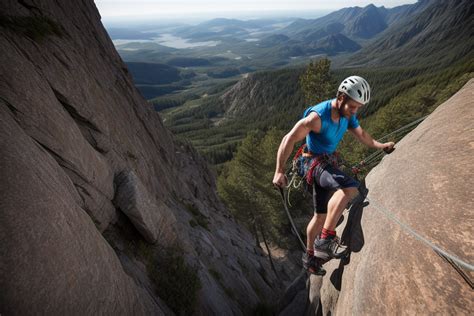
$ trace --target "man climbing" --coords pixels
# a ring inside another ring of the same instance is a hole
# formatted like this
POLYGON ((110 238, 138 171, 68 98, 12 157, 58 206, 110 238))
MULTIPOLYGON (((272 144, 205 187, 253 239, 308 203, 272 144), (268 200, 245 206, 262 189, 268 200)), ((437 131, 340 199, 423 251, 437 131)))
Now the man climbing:
POLYGON ((281 188, 287 185, 287 179, 285 175, 285 164, 296 143, 306 138, 306 146, 304 155, 309 158, 306 164, 307 173, 305 176, 308 182, 314 186, 313 197, 315 193, 315 213, 307 227, 307 252, 303 257, 303 263, 308 272, 318 274, 324 274, 321 265, 334 257, 333 251, 336 234, 335 227, 349 201, 357 195, 358 182, 338 169, 335 150, 347 129, 362 143, 372 148, 384 149, 388 150, 394 147, 394 142, 379 143, 360 127, 356 115, 357 111, 370 100, 370 87, 366 80, 358 76, 349 76, 340 85, 335 99, 325 101, 308 108, 304 113, 303 118, 296 123, 289 133, 284 136, 278 150, 275 174, 273 180, 274 185, 281 188), (315 239, 320 233, 320 238, 315 239))

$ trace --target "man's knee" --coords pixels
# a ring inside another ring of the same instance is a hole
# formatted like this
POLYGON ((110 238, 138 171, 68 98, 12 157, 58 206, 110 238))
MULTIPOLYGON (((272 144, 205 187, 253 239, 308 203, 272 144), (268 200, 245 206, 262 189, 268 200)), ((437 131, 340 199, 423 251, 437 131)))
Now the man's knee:
POLYGON ((347 197, 351 199, 357 196, 358 192, 358 189, 355 187, 350 187, 348 188, 343 188, 342 190, 347 197))

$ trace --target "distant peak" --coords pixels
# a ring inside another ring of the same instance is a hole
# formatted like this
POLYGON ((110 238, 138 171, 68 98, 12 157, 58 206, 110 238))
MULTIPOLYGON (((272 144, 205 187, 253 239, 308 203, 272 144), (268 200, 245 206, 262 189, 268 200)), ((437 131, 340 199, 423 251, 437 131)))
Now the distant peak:
POLYGON ((378 9, 374 4, 370 4, 363 8, 365 11, 370 10, 376 10, 378 9))

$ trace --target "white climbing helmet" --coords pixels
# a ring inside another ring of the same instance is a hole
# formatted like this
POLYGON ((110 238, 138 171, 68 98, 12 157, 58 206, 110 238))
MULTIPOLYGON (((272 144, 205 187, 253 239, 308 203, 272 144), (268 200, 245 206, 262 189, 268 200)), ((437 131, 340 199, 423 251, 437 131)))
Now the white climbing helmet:
POLYGON ((359 76, 350 76, 342 81, 337 91, 343 92, 351 98, 357 102, 364 104, 368 103, 370 99, 370 93, 371 95, 370 87, 367 81, 363 78, 359 76))

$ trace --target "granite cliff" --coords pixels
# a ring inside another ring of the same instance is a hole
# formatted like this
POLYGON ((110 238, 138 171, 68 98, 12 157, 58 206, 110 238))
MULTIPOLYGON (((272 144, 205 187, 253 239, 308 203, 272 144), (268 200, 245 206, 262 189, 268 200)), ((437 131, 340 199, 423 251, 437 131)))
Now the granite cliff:
POLYGON ((275 276, 260 248, 256 247, 251 235, 235 222, 216 196, 214 178, 203 160, 190 146, 177 142, 163 125, 159 116, 146 102, 134 86, 127 68, 118 55, 100 20, 100 16, 92 0, 72 1, 7 0, 0 3, 0 75, 0 174, 0 289, 0 314, 171 314, 171 310, 161 298, 165 293, 156 288, 149 272, 168 264, 159 254, 174 248, 175 254, 199 279, 195 313, 228 315, 249 313, 258 306, 275 299, 282 285, 282 279, 275 276))

